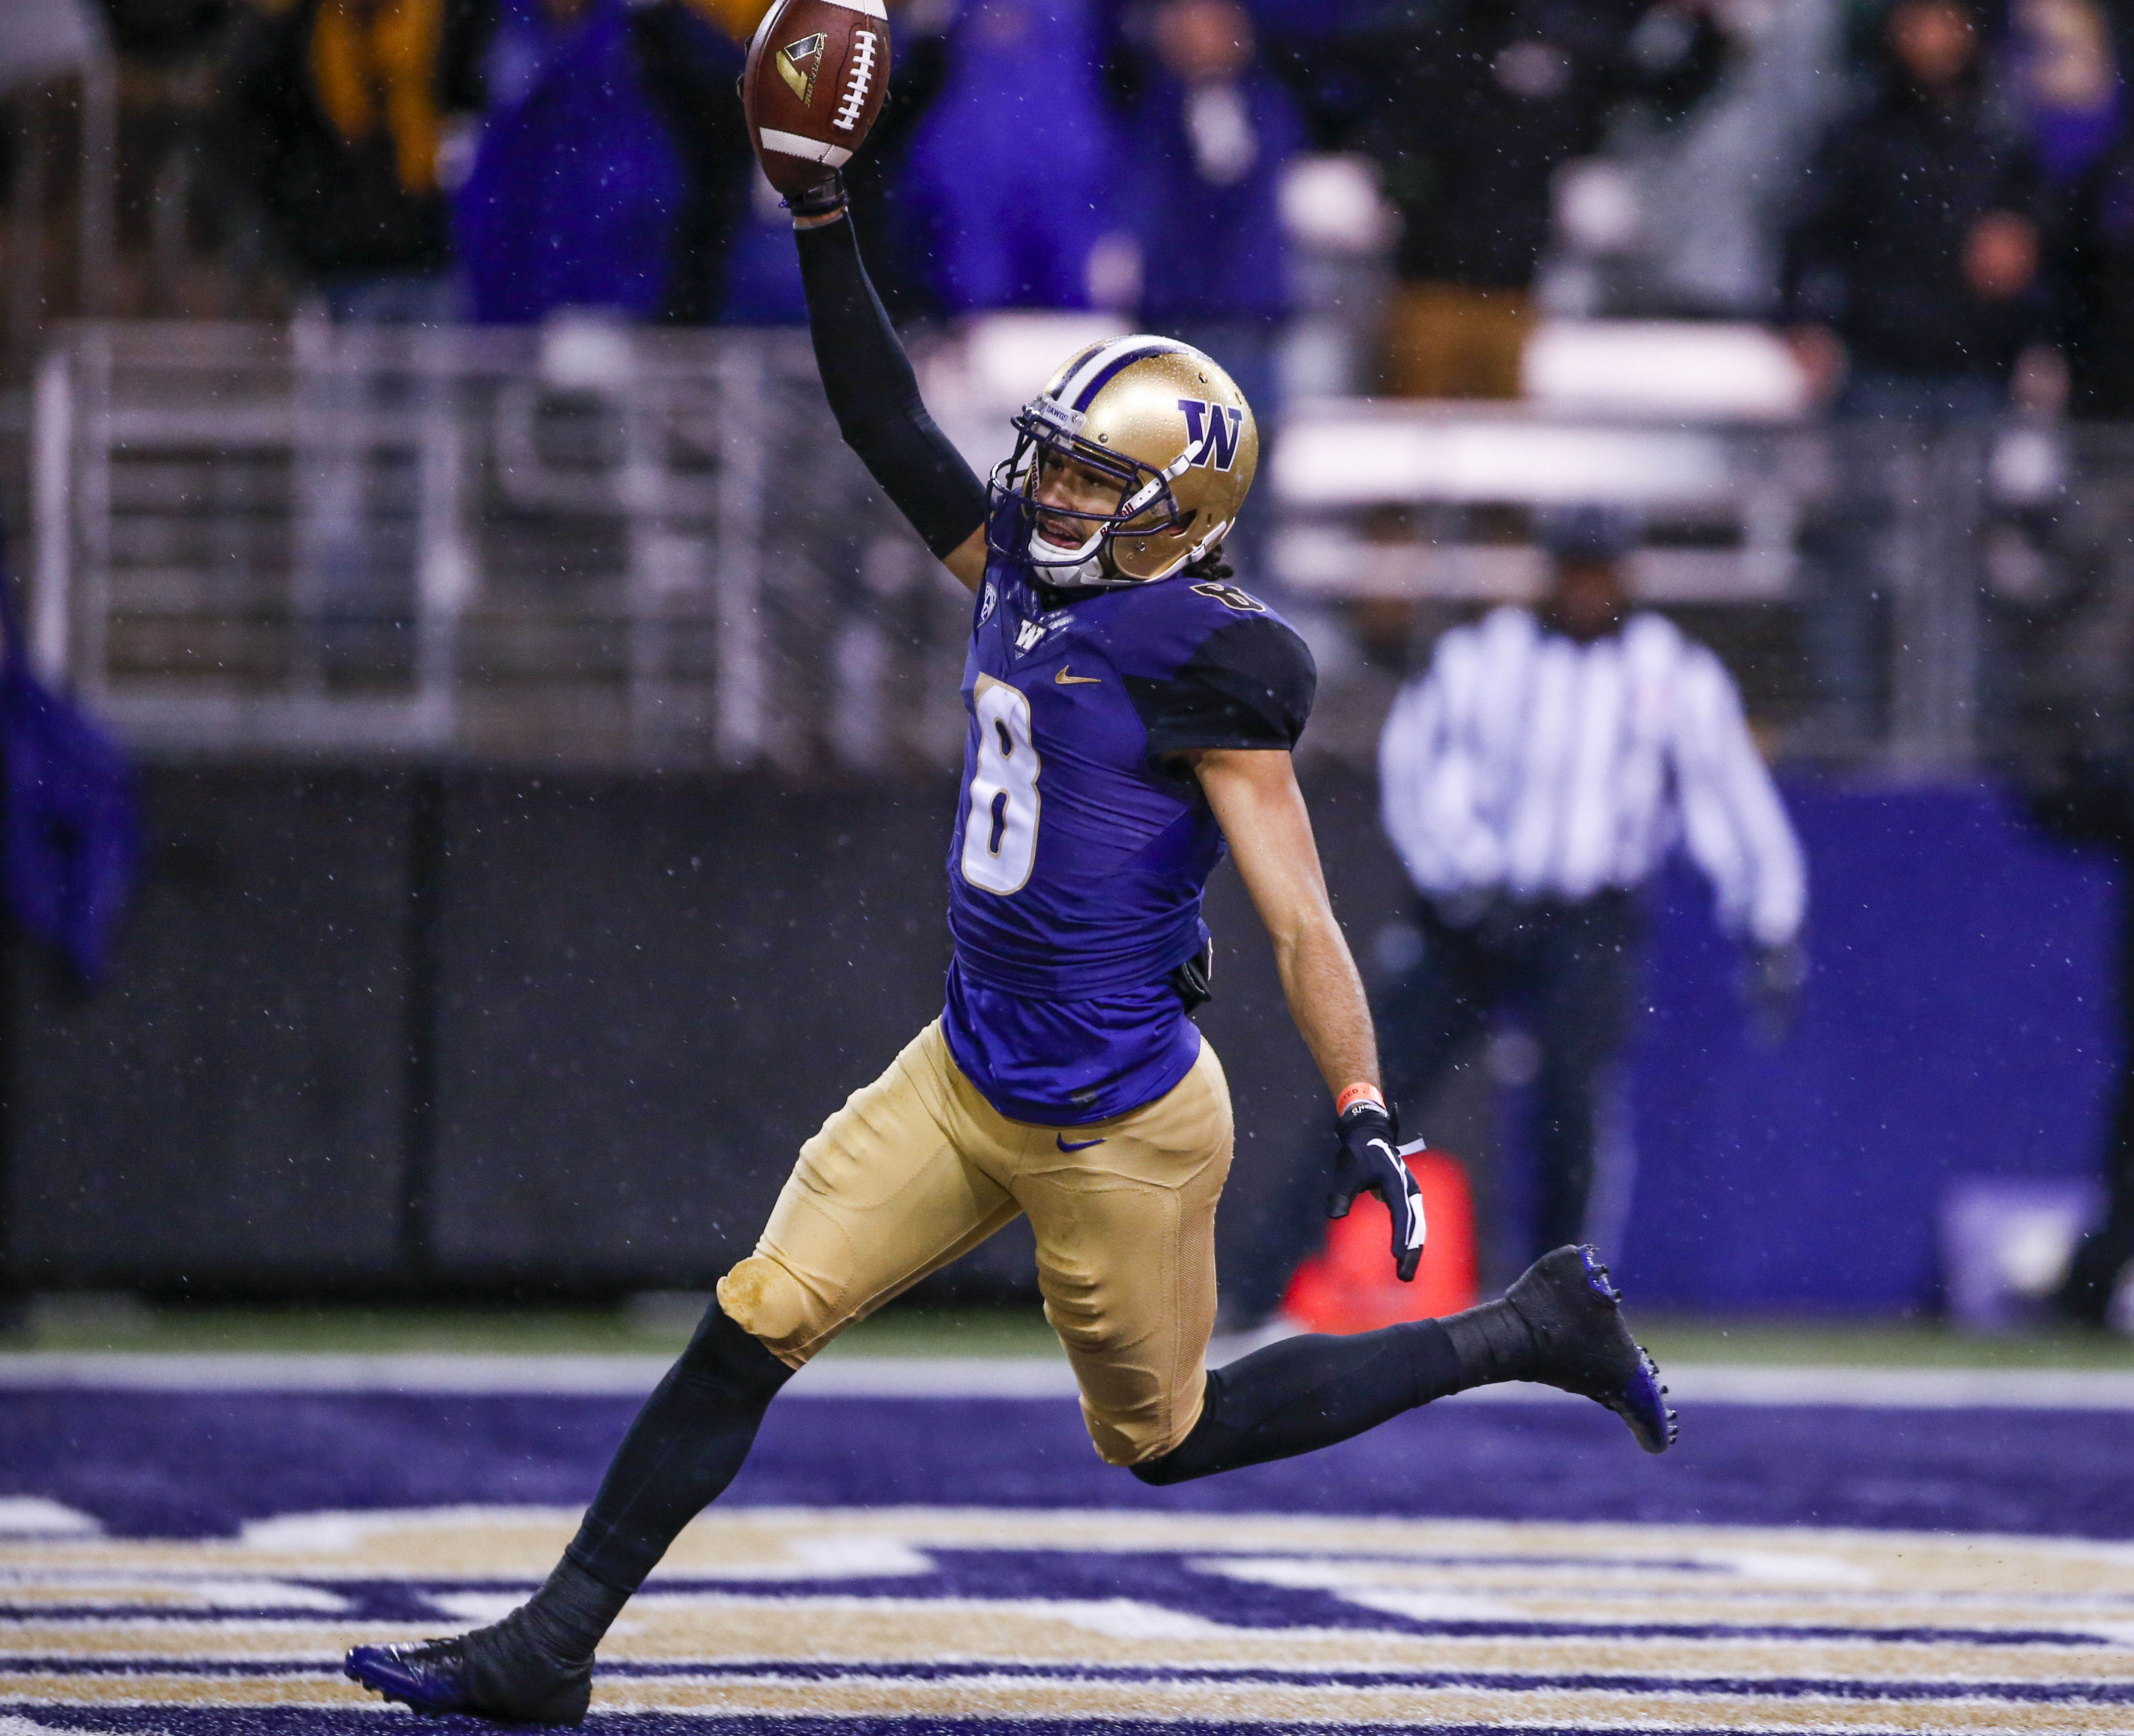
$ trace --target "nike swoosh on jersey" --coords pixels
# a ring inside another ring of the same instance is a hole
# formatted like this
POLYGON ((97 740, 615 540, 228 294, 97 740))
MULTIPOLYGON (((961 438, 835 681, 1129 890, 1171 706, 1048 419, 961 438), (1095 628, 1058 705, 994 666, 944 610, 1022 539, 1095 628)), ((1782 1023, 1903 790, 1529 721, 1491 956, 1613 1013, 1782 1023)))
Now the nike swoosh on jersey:
POLYGON ((1070 1143, 1066 1141, 1062 1134, 1055 1134, 1055 1144, 1059 1149, 1065 1153, 1073 1153, 1106 1142, 1103 1137, 1088 1140, 1070 1143))
POLYGON ((1069 674, 1068 665, 1063 665, 1055 675, 1055 680, 1056 684, 1101 684, 1102 678, 1075 676, 1069 674))

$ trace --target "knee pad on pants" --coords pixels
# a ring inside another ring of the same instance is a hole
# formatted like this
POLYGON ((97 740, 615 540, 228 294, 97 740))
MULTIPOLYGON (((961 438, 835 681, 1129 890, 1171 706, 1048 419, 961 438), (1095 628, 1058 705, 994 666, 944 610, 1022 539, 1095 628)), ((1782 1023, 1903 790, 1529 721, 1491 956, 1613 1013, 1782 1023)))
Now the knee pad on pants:
POLYGON ((1185 1395, 1175 1395, 1129 1408, 1103 1405, 1085 1392, 1081 1400, 1082 1417, 1098 1458, 1109 1467, 1132 1469, 1138 1477, 1143 1468, 1162 1461, 1176 1452, 1199 1427, 1208 1392, 1192 1394, 1190 1404, 1182 1402, 1185 1395))
POLYGON ((833 1319, 822 1300, 779 1261, 760 1254, 741 1260, 717 1282, 716 1294, 720 1309, 791 1369, 801 1368, 842 1323, 833 1319))

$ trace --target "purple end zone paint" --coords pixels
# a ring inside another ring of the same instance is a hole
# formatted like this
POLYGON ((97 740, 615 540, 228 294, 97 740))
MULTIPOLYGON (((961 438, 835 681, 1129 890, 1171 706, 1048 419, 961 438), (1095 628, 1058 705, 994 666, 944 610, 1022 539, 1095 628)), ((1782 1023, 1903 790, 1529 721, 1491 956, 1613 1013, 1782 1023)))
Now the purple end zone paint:
MULTIPOLYGON (((1662 1459, 1639 1454, 1619 1421, 1596 1407, 1467 1403, 1417 1411, 1330 1451, 1160 1491, 1097 1461, 1069 1400, 793 1398, 773 1405, 751 1459, 725 1499, 730 1505, 939 1505, 1724 1524, 1790 1524, 2134 1538, 2134 1480, 2125 1477, 2127 1419, 2119 1413, 1696 1405, 1678 1447, 1662 1459)), ((249 1519, 290 1512, 485 1503, 573 1506, 587 1501, 635 1408, 629 1400, 550 1396, 46 1390, 0 1393, 0 1494, 44 1496, 87 1513, 122 1535, 226 1535, 249 1519)))

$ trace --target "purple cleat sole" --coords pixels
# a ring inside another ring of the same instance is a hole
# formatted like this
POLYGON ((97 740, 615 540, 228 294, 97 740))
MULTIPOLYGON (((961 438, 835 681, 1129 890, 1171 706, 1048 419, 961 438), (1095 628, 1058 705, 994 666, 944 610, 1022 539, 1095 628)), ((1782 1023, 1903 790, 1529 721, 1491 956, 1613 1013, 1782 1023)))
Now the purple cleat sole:
POLYGON ((358 1646, 347 1652, 343 1673, 368 1690, 425 1714, 442 1715, 471 1709, 456 1649, 446 1655, 447 1642, 429 1642, 421 1646, 358 1646))
POLYGON ((489 1627, 468 1635, 408 1645, 358 1646, 345 1654, 344 1674, 362 1686, 424 1716, 468 1715, 509 1725, 576 1725, 583 1719, 590 1699, 590 1671, 529 1680, 524 1669, 514 1672, 494 1642, 500 1630, 489 1627))

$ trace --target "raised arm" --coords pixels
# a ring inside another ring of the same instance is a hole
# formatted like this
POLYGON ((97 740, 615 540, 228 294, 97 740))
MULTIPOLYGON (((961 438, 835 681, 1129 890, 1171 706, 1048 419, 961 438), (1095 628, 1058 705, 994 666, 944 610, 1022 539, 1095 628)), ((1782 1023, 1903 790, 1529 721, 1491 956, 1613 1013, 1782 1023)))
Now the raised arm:
POLYGON ((924 404, 910 363, 864 269, 842 196, 833 195, 828 207, 795 212, 796 236, 818 372, 842 436, 930 549, 967 588, 976 591, 986 567, 987 488, 932 420, 924 404))

